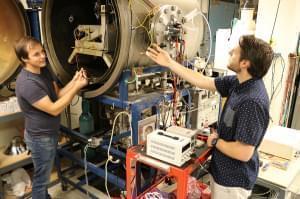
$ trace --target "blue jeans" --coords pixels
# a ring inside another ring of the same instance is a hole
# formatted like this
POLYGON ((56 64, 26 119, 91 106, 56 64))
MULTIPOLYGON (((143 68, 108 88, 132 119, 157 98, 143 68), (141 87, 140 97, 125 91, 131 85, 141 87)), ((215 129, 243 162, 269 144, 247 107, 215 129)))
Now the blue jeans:
POLYGON ((40 137, 32 136, 25 131, 25 141, 29 150, 31 151, 31 155, 34 167, 34 172, 32 190, 32 199, 48 199, 48 194, 47 187, 50 180, 50 176, 53 165, 55 159, 56 151, 58 140, 58 135, 44 135, 40 137))

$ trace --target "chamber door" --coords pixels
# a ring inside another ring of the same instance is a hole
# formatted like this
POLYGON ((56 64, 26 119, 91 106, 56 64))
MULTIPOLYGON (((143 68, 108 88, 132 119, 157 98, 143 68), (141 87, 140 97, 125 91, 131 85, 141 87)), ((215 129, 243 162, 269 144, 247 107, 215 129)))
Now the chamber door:
POLYGON ((16 72, 19 67, 20 63, 14 52, 14 45, 17 40, 24 36, 29 35, 29 25, 28 20, 25 14, 25 10, 19 2, 15 0, 0 0, 0 11, 1 9, 0 16, 0 84, 4 84, 13 78, 16 72))

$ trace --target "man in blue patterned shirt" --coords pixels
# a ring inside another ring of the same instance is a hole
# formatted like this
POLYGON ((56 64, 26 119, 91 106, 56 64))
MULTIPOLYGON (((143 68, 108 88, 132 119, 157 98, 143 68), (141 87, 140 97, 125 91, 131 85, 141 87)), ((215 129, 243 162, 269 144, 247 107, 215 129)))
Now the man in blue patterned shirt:
POLYGON ((262 78, 267 72, 271 64, 273 57, 273 51, 269 44, 260 39, 249 35, 241 37, 237 46, 230 51, 230 56, 227 67, 236 73, 236 76, 230 76, 214 78, 208 77, 184 67, 170 58, 167 52, 163 50, 156 45, 148 48, 146 55, 160 65, 167 67, 187 81, 200 88, 207 89, 213 91, 218 91, 222 97, 227 97, 227 99, 218 124, 217 132, 212 133, 207 140, 207 145, 212 148, 212 159, 210 167, 212 198, 223 199, 248 198, 255 183, 258 174, 259 164, 257 149, 261 142, 268 126, 269 118, 269 99, 262 78))

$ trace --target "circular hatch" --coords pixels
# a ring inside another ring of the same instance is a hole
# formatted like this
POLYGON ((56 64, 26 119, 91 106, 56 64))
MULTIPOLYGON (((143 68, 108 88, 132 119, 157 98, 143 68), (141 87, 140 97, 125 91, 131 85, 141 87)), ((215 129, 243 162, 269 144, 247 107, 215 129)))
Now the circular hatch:
POLYGON ((24 36, 29 35, 29 24, 25 14, 25 10, 19 2, 15 0, 1 0, 0 3, 0 51, 0 84, 4 84, 13 78, 20 64, 20 63, 14 52, 14 43, 19 39, 24 36))

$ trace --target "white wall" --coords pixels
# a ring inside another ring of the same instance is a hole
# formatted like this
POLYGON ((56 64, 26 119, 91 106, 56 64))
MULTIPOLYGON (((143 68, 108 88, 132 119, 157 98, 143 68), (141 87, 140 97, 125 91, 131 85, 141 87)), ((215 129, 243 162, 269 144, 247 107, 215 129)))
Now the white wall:
MULTIPOLYGON (((288 61, 288 54, 294 52, 296 47, 297 42, 298 32, 300 32, 300 21, 299 23, 300 15, 300 0, 281 0, 277 18, 277 21, 274 29, 273 38, 274 43, 273 48, 276 53, 281 53, 285 60, 286 65, 281 89, 276 94, 274 99, 271 104, 270 110, 270 114, 273 120, 273 124, 278 124, 280 119, 280 114, 282 110, 283 94, 285 86, 285 81, 287 73, 288 61)), ((275 18, 277 7, 279 0, 259 0, 259 1, 256 30, 256 36, 265 40, 265 41, 269 41, 273 25, 275 18)), ((271 82, 272 74, 270 69, 268 73, 264 79, 269 93, 270 95, 271 82)), ((280 64, 276 64, 275 81, 276 85, 280 79, 282 69, 280 64)))

